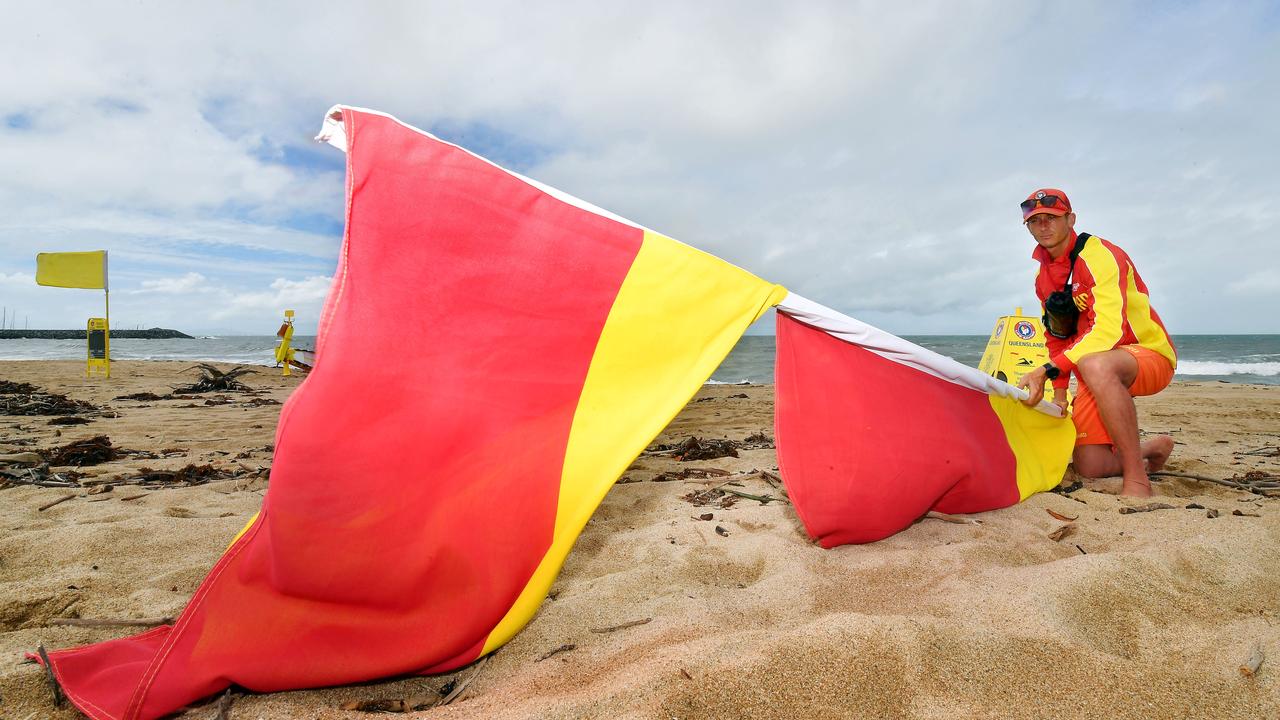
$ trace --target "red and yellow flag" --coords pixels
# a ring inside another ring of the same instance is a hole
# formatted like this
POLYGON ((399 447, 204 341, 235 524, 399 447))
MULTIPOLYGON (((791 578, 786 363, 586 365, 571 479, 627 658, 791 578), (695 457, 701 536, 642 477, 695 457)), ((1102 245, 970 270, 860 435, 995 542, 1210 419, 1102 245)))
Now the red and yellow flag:
POLYGON ((137 636, 51 653, 52 669, 71 701, 91 717, 106 720, 157 718, 235 683, 256 692, 341 684, 403 674, 440 672, 466 665, 503 644, 531 619, 587 520, 616 478, 695 393, 751 323, 786 292, 732 265, 520 177, 451 144, 378 113, 339 107, 328 121, 333 143, 348 150, 347 223, 341 258, 319 328, 316 368, 282 408, 270 485, 260 514, 215 565, 175 623, 137 636))
POLYGON ((796 511, 810 535, 825 547, 879 540, 903 530, 931 510, 949 513, 971 513, 1005 507, 1059 484, 1070 459, 1075 435, 1072 423, 1046 404, 1040 412, 1011 397, 1018 391, 988 375, 792 294, 778 307, 775 427, 780 472, 796 511))

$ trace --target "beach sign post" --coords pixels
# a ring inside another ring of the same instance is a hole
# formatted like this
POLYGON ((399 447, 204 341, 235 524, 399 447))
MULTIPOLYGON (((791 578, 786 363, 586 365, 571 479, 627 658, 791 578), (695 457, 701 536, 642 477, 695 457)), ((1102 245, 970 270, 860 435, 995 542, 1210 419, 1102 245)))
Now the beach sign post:
POLYGON ((285 318, 277 334, 280 340, 275 352, 275 361, 283 366, 283 376, 291 376, 290 364, 294 362, 294 350, 290 347, 294 331, 293 320, 295 311, 287 308, 284 312, 285 318))
POLYGON ((97 371, 110 378, 109 338, 108 322, 106 318, 89 318, 87 325, 87 354, 86 377, 97 371))
POLYGON ((102 289, 104 293, 104 318, 89 318, 86 331, 87 351, 86 377, 97 371, 110 378, 109 331, 109 299, 107 250, 82 252, 37 253, 36 283, 43 286, 90 289, 102 289))
POLYGON ((1025 374, 1049 361, 1049 357, 1045 344, 1043 328, 1039 319, 1022 315, 1022 308, 1015 308, 1014 314, 998 318, 979 366, 980 371, 1015 386, 1025 374))

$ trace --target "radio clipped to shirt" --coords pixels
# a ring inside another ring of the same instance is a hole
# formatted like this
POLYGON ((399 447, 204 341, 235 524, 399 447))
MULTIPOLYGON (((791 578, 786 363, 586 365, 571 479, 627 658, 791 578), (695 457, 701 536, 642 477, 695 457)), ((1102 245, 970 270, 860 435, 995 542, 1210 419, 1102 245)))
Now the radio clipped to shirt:
POLYGON ((1072 297, 1071 284, 1075 263, 1086 242, 1091 236, 1087 233, 1080 233, 1070 254, 1070 268, 1063 289, 1050 294, 1044 302, 1044 314, 1041 320, 1047 334, 1060 339, 1068 339, 1075 334, 1080 313, 1072 297))

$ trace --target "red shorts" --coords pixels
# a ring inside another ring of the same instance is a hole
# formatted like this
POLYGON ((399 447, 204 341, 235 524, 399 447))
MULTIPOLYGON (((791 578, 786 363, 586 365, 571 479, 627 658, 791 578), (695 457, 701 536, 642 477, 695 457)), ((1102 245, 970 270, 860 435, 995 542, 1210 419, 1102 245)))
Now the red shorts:
MULTIPOLYGON (((1138 365, 1137 376, 1129 388, 1130 395, 1137 396, 1153 395, 1168 386, 1174 374, 1174 370, 1167 358, 1148 348, 1137 345, 1126 345, 1116 348, 1132 353, 1138 365)), ((1083 382, 1077 384, 1077 393, 1072 403, 1072 418, 1077 430, 1076 446, 1084 445, 1113 444, 1100 417, 1094 396, 1083 382)))

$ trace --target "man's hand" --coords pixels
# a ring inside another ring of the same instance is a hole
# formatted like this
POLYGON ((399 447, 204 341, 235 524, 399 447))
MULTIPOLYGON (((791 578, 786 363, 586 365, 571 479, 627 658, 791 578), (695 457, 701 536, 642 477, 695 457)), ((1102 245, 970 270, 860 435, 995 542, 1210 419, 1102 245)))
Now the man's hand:
MULTIPOLYGON (((1044 384, 1046 380, 1046 369, 1041 366, 1023 376, 1017 383, 1017 387, 1026 389, 1030 395, 1022 401, 1025 405, 1033 407, 1037 405, 1044 396, 1044 384)), ((1058 394, 1055 389, 1055 404, 1058 399, 1058 394)), ((1065 390, 1062 404, 1065 406, 1065 390)))

